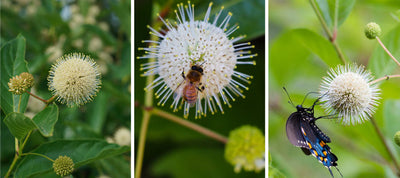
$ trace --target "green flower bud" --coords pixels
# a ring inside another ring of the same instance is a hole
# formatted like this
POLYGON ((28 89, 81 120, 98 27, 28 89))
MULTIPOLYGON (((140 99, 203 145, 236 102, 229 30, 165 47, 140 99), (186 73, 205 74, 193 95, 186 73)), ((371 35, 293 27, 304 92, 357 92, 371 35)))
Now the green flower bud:
POLYGON ((400 131, 397 131, 394 136, 394 141, 399 147, 400 145, 400 131))
POLYGON ((365 27, 365 31, 364 29, 365 34, 368 39, 375 39, 376 37, 381 35, 381 29, 379 25, 373 22, 368 23, 365 27))
POLYGON ((23 79, 25 84, 27 88, 31 88, 34 84, 34 79, 32 74, 25 72, 24 72, 20 74, 21 78, 23 79))
POLYGON ((12 78, 10 78, 10 80, 8 84, 9 88, 9 91, 13 93, 13 94, 20 95, 24 93, 28 89, 32 87, 34 82, 33 76, 30 74, 26 72, 24 72, 19 75, 15 76, 12 78))
POLYGON ((265 140, 264 136, 260 130, 255 127, 246 125, 234 130, 230 133, 228 141, 225 148, 225 157, 228 162, 235 166, 234 170, 237 174, 243 167, 245 171, 253 171, 257 172, 261 170, 265 167, 265 159, 264 161, 265 153, 265 140))
POLYGON ((54 172, 58 175, 62 177, 63 177, 72 173, 74 168, 74 164, 72 159, 70 157, 66 156, 60 156, 54 161, 53 166, 54 172))

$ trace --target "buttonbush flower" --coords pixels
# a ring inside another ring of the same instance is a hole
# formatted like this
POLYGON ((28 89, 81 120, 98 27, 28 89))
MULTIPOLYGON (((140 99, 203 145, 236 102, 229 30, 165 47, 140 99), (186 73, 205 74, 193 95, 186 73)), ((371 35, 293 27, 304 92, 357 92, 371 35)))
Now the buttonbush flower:
POLYGON ((74 164, 72 159, 70 157, 66 156, 59 156, 53 163, 53 168, 55 173, 60 176, 63 177, 72 173, 74 168, 74 164))
POLYGON ((245 171, 255 171, 257 172, 261 170, 265 167, 265 140, 264 136, 258 128, 251 126, 246 125, 241 127, 230 132, 229 138, 225 148, 225 157, 228 162, 235 166, 234 170, 237 174, 243 167, 245 171))
POLYGON ((31 73, 24 72, 19 75, 12 77, 8 83, 9 89, 9 91, 13 93, 13 94, 20 95, 24 93, 25 93, 25 91, 33 86, 34 82, 34 79, 31 73))
POLYGON ((213 114, 219 110, 223 113, 222 103, 231 107, 230 101, 235 101, 235 97, 246 97, 241 93, 249 88, 244 84, 249 84, 252 76, 235 70, 237 65, 246 64, 255 65, 255 61, 246 60, 258 55, 252 53, 248 50, 255 47, 249 43, 245 43, 233 44, 246 36, 228 37, 240 27, 236 25, 229 27, 229 22, 232 16, 230 12, 224 18, 220 18, 223 13, 223 7, 210 22, 210 16, 212 3, 210 3, 203 20, 195 20, 194 16, 194 5, 189 2, 188 5, 178 4, 178 10, 174 10, 178 19, 174 22, 166 21, 159 15, 160 19, 168 29, 159 31, 148 26, 151 35, 157 36, 160 40, 159 41, 145 40, 144 42, 153 44, 147 48, 140 48, 138 49, 146 51, 146 55, 138 58, 144 59, 149 58, 156 58, 156 61, 147 62, 141 66, 141 70, 145 70, 143 76, 158 75, 154 81, 144 89, 148 91, 158 87, 157 91, 155 92, 156 98, 161 98, 157 104, 164 105, 169 98, 173 97, 171 108, 176 112, 183 104, 184 114, 184 118, 188 117, 190 107, 195 106, 195 119, 206 115, 208 109, 213 114), (198 72, 200 67, 202 70, 195 81, 189 81, 187 76, 193 69, 194 65, 198 72), (189 88, 193 89, 188 91, 189 88))
POLYGON ((49 90, 58 98, 56 99, 62 103, 66 103, 68 106, 72 106, 75 104, 79 106, 91 100, 95 96, 99 89, 101 84, 100 78, 100 74, 98 69, 98 65, 88 56, 78 53, 72 53, 59 58, 55 64, 54 63, 49 73, 48 79, 49 83, 49 90))
POLYGON ((344 125, 356 124, 361 123, 368 119, 375 111, 378 104, 377 100, 379 99, 379 88, 375 85, 370 83, 373 79, 373 78, 370 72, 364 69, 364 67, 354 65, 339 65, 336 69, 332 69, 328 72, 328 76, 323 78, 320 88, 320 93, 322 96, 321 101, 325 103, 323 105, 329 114, 338 114, 341 120, 344 125))
POLYGON ((115 142, 116 143, 121 146, 130 146, 131 142, 131 134, 129 129, 122 127, 123 128, 119 128, 114 134, 114 138, 115 142))

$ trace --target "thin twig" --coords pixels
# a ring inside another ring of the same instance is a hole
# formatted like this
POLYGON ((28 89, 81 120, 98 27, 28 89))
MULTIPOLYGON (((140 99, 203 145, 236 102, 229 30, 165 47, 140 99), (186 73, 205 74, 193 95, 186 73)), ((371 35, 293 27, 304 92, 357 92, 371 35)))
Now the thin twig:
MULTIPOLYGON (((150 111, 144 110, 141 127, 139 141, 135 171, 135 178, 139 178, 141 177, 141 173, 143 162, 145 143, 147 131, 148 126, 151 115, 150 111)), ((153 105, 153 90, 152 90, 145 92, 145 99, 144 104, 147 108, 153 105)), ((146 87, 154 81, 154 75, 148 75, 146 79, 146 87)), ((151 37, 150 37, 152 41, 158 41, 158 37, 155 35, 151 35, 151 37)), ((154 25, 157 23, 156 16, 153 15, 153 19, 154 19, 152 23, 154 25)), ((150 58, 148 62, 154 62, 155 60, 154 58, 150 58)), ((150 42, 149 46, 153 45, 150 42)))
MULTIPOLYGON (((325 21, 322 16, 322 15, 319 10, 316 4, 315 4, 314 0, 310 0, 310 4, 311 4, 313 9, 317 16, 326 34, 327 34, 330 41, 334 47, 337 53, 340 60, 341 60, 343 64, 346 64, 346 61, 345 57, 342 52, 338 44, 336 42, 336 38, 337 34, 336 30, 334 33, 336 33, 333 35, 325 21)), ((336 21, 335 23, 337 23, 336 21)))
POLYGON ((376 38, 379 43, 381 46, 385 51, 397 65, 400 67, 400 63, 390 52, 385 46, 382 42, 378 36, 376 38))
POLYGON ((152 113, 161 117, 167 119, 176 123, 182 125, 200 133, 204 135, 226 144, 228 140, 226 137, 219 134, 211 130, 189 121, 179 117, 171 114, 167 112, 160 110, 156 108, 152 108, 154 109, 151 109, 152 113))
POLYGON ((397 173, 395 174, 400 175, 400 167, 396 160, 395 156, 394 155, 391 150, 390 150, 388 145, 383 134, 382 133, 382 132, 375 121, 373 117, 370 117, 370 120, 371 122, 374 127, 374 128, 383 144, 385 148, 392 160, 394 164, 396 169, 397 169, 397 173))
POLYGON ((37 153, 25 153, 20 156, 33 155, 40 156, 49 160, 50 161, 54 162, 54 160, 50 158, 45 155, 37 153))
POLYGON ((384 77, 382 77, 373 81, 369 82, 369 85, 371 85, 383 80, 389 80, 391 78, 400 78, 400 74, 396 75, 387 75, 384 77))
POLYGON ((26 91, 28 94, 41 101, 45 103, 47 103, 47 100, 43 99, 36 95, 28 91, 26 91))

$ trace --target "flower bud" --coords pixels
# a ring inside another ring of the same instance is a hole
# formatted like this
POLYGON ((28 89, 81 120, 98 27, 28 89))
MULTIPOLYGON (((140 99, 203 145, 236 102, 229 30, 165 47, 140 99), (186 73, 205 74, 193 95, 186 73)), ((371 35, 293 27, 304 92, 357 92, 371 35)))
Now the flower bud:
POLYGON ((8 84, 9 88, 9 91, 13 93, 13 94, 20 95, 24 93, 28 89, 32 87, 34 82, 34 79, 32 75, 26 72, 24 72, 19 75, 15 76, 12 78, 10 78, 10 80, 8 84))
POLYGON ((53 166, 54 172, 62 177, 63 177, 72 173, 74 168, 74 164, 72 159, 70 157, 66 156, 60 156, 54 161, 53 166))
POLYGON ((394 136, 394 141, 399 147, 400 145, 400 131, 397 131, 394 136))
POLYGON ((373 22, 368 23, 365 27, 365 31, 364 29, 365 34, 368 39, 375 39, 376 37, 381 35, 381 29, 379 25, 373 22))

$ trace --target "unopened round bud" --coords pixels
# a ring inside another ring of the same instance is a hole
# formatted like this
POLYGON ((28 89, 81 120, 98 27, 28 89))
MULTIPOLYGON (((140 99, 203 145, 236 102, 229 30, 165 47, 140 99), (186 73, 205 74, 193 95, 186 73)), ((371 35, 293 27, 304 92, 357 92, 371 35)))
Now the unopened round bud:
POLYGON ((70 157, 66 156, 60 156, 54 161, 53 166, 53 168, 56 174, 62 177, 63 177, 72 173, 74 168, 74 164, 72 159, 70 157))
POLYGON ((375 39, 376 37, 381 35, 381 29, 379 25, 373 22, 371 22, 367 24, 364 31, 367 38, 370 39, 375 39))
POLYGON ((397 131, 394 136, 394 140, 397 145, 400 146, 400 131, 397 131))

